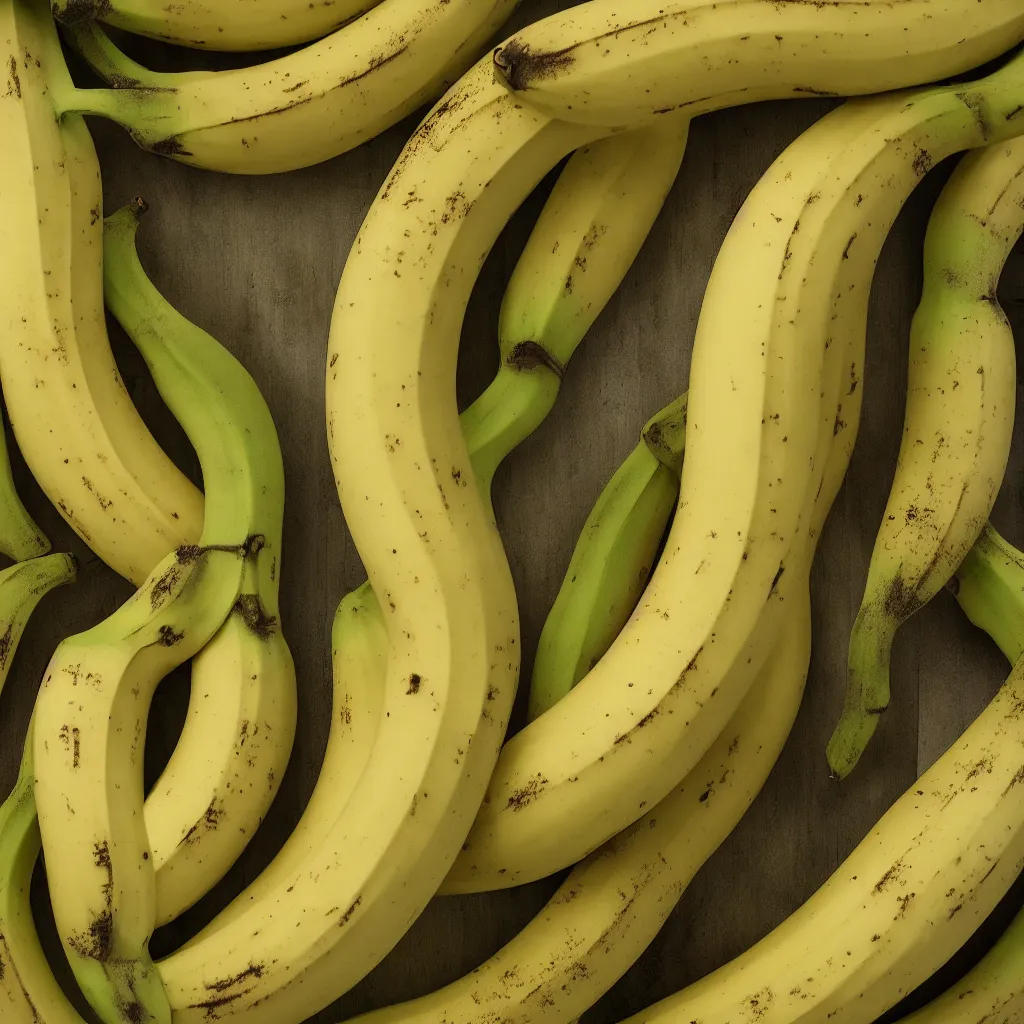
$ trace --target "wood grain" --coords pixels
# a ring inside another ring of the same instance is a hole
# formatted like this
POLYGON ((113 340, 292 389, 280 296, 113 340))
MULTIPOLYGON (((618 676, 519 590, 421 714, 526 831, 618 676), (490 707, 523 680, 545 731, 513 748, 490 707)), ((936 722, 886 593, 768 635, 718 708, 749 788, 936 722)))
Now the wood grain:
MULTIPOLYGON (((609 1024, 711 970, 767 933, 823 881, 896 797, 949 745, 992 696, 1008 670, 998 652, 944 593, 900 632, 893 663, 894 703, 856 773, 841 786, 829 780, 823 750, 842 700, 846 644, 899 447, 905 385, 908 326, 919 295, 922 236, 928 212, 952 165, 937 167, 913 197, 887 243, 873 289, 863 426, 849 475, 825 531, 813 576, 815 642, 808 693, 790 742, 763 792, 734 833, 696 878, 650 950, 584 1019, 587 1024, 609 1024)), ((332 304, 347 250, 372 199, 413 126, 415 117, 353 152, 313 169, 267 178, 232 177, 192 170, 139 151, 117 127, 92 123, 104 173, 107 213, 139 193, 152 205, 139 238, 143 259, 156 284, 179 309, 230 348, 251 371, 274 413, 285 456, 287 498, 282 590, 283 624, 295 654, 300 688, 300 722, 293 760, 269 818, 230 875, 207 899, 153 940, 157 955, 174 947, 252 879, 280 846, 314 786, 330 723, 330 622, 340 596, 362 581, 362 571, 341 514, 329 467, 324 426, 324 359, 332 304)), ((694 125, 684 167, 648 244, 568 369, 558 406, 544 425, 508 461, 496 480, 496 507, 522 607, 524 674, 583 518, 649 415, 683 390, 703 289, 722 238, 744 197, 777 153, 829 106, 821 101, 761 105, 700 118, 694 125)), ((529 921, 558 883, 553 878, 510 892, 435 900, 395 951, 367 980, 313 1020, 324 1023, 431 990, 472 969, 529 921)), ((47 503, 15 452, 15 471, 24 499, 58 549, 71 549, 83 559, 79 583, 45 597, 25 636, 0 705, 0 791, 12 784, 35 689, 56 642, 106 616, 131 589, 83 548, 47 503)), ((465 321, 457 390, 463 407, 486 385, 497 364, 496 317, 502 291, 551 179, 515 217, 485 267, 465 321)), ((160 441, 198 483, 197 461, 130 344, 112 327, 116 353, 131 393, 160 441)), ((179 671, 161 685, 150 720, 146 773, 153 779, 174 745, 187 700, 188 671, 179 671)), ((1011 465, 993 518, 1011 540, 1024 545, 1021 485, 1023 425, 1018 425, 1011 465)), ((938 979, 945 985, 974 961, 1024 900, 1019 884, 978 936, 938 979)), ((1015 252, 1000 288, 1004 306, 1024 338, 1024 251, 1015 252)), ((150 62, 168 68, 205 65, 213 58, 147 45, 150 62)), ((48 947, 67 980, 40 886, 36 903, 48 947)), ((567 5, 524 2, 514 25, 567 5)))

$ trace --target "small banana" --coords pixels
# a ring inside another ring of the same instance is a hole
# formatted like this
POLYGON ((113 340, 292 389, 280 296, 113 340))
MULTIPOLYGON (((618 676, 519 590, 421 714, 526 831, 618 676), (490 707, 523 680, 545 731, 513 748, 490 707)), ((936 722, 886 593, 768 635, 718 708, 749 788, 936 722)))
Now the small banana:
POLYGON ((263 174, 296 169, 330 159, 369 140, 442 93, 479 56, 487 41, 517 6, 517 0, 383 0, 358 19, 294 53, 247 68, 203 72, 155 73, 124 56, 96 21, 69 26, 68 33, 83 57, 115 90, 86 90, 74 96, 74 110, 106 116, 123 125, 143 148, 198 167, 232 173, 263 174))
POLYGON ((295 45, 325 36, 370 10, 379 0, 257 0, 247 3, 243 12, 230 0, 186 0, 174 4, 155 5, 145 0, 52 0, 52 9, 57 20, 73 23, 100 18, 112 25, 142 35, 190 47, 226 51, 255 51, 295 45))
POLYGON ((965 156, 934 207, 925 240, 923 294, 911 327, 908 392, 901 446, 893 483, 872 552, 864 595, 851 633, 845 707, 826 750, 831 770, 841 779, 853 769, 890 701, 889 669, 892 644, 898 626, 942 589, 979 535, 995 502, 1009 456, 1016 395, 1016 356, 1012 329, 995 295, 1004 264, 1024 230, 1024 141, 1016 139, 965 156))
MULTIPOLYGON (((733 713, 753 677, 725 676, 729 666, 745 646, 773 590, 784 581, 805 482, 810 474, 819 400, 817 375, 830 328, 830 305, 843 264, 865 249, 873 264, 886 232, 930 163, 963 148, 977 148, 1024 131, 1019 114, 1024 62, 1019 56, 995 74, 976 82, 851 103, 877 115, 852 144, 831 154, 817 187, 789 194, 755 190, 731 229, 706 292, 691 363, 687 445, 679 504, 662 556, 639 607, 600 662, 564 699, 508 740, 495 767, 484 804, 442 891, 465 892, 519 884, 551 873, 579 859, 636 817, 639 802, 656 802, 698 760, 733 713), (556 824, 571 819, 569 833, 556 824)), ((414 364, 424 375, 414 396, 418 407, 429 401, 434 429, 419 442, 407 441, 419 465, 448 464, 452 445, 444 445, 431 348, 417 345, 414 364)), ((407 490, 418 470, 404 462, 392 466, 407 490)), ((388 334, 378 322, 373 331, 381 358, 399 359, 378 341, 388 334)), ((352 316, 348 336, 364 336, 369 326, 352 316)), ((366 225, 348 265, 370 245, 366 225)), ((378 269, 388 250, 374 238, 378 269)), ((384 289, 378 276, 368 288, 384 289)))
POLYGON ((16 488, 12 473, 6 436, 0 428, 0 551, 14 561, 29 559, 46 553, 51 547, 50 541, 34 521, 22 502, 16 488))
MULTIPOLYGON (((147 949, 156 920, 156 870, 144 817, 142 759, 148 712, 154 689, 165 673, 202 649, 233 613, 255 632, 266 627, 254 587, 276 561, 260 557, 263 546, 280 528, 280 477, 274 473, 276 442, 265 406, 242 400, 214 375, 199 372, 175 351, 167 348, 164 362, 150 362, 155 375, 171 365, 178 382, 164 391, 180 397, 174 411, 197 451, 207 486, 203 532, 198 545, 182 546, 168 556, 130 599, 99 625, 63 641, 52 656, 36 705, 34 738, 35 794, 54 914, 61 940, 82 991, 105 1024, 170 1022, 170 1009, 147 949)), ((219 352, 209 348, 205 357, 212 360, 219 352)))
POLYGON ((527 26, 506 40, 494 53, 495 72, 519 98, 552 117, 606 126, 637 125, 678 110, 692 117, 723 107, 772 99, 867 94, 944 79, 986 63, 1024 39, 1024 11, 1017 0, 920 0, 792 3, 775 0, 672 0, 635 0, 627 6, 615 0, 589 0, 527 26))
MULTIPOLYGON (((252 1015, 265 1005, 267 1014, 306 1014, 338 997, 371 956, 383 954, 400 935, 368 922, 362 926, 375 936, 372 949, 356 953, 347 945, 352 939, 310 913, 292 937, 289 963, 256 979, 238 975, 252 958, 263 963, 264 946, 250 939, 254 921, 277 917, 274 901, 286 901, 300 910, 326 899, 321 863, 344 862, 353 827, 349 802, 362 798, 358 791, 366 764, 394 744, 396 749, 408 747, 408 734, 393 730, 387 716, 387 638, 385 617, 368 583, 343 600, 335 619, 335 712, 324 763, 310 802, 290 839, 261 876, 186 947, 160 964, 179 1017, 219 1000, 219 1013, 252 1015), (302 944, 319 943, 323 960, 349 959, 345 974, 320 968, 297 997, 286 988, 309 954, 302 944), (225 986, 215 982, 209 995, 197 987, 195 964, 207 964, 234 981, 225 986), (186 979, 194 1005, 178 1011, 178 978, 186 979)), ((546 417, 555 400, 565 365, 620 282, 653 223, 678 170, 686 140, 686 124, 668 124, 577 150, 562 172, 514 272, 502 308, 499 331, 502 362, 494 381, 461 418, 476 486, 489 512, 491 480, 499 462, 546 417)), ((509 711, 495 700, 484 707, 481 718, 496 739, 474 739, 474 750, 498 743, 509 711)), ((352 897, 332 887, 330 899, 344 907, 352 897)), ((402 676, 397 696, 408 698, 409 680, 402 676)), ((453 761, 460 763, 469 742, 455 749, 453 761)), ((433 890, 422 879, 419 899, 433 890)), ((339 875, 336 886, 351 885, 353 880, 339 875)), ((418 818, 420 801, 414 795, 412 807, 418 818)), ((259 929, 274 942, 273 929, 259 929)), ((455 835, 438 837, 454 843, 455 835)), ((471 783, 482 788, 482 776, 471 783)))
POLYGON ((117 370, 107 337, 102 294, 102 190, 95 150, 83 118, 69 115, 58 125, 54 109, 74 94, 47 6, 21 0, 0 0, 0 197, 0 266, 5 284, 0 301, 0 377, 15 439, 35 479, 79 536, 113 569, 139 584, 174 547, 197 541, 202 523, 202 496, 161 450, 133 406, 117 370))
POLYGON ((603 656, 635 609, 656 561, 657 553, 677 502, 685 439, 686 403, 685 394, 654 416, 644 428, 641 441, 612 477, 586 520, 556 599, 545 621, 539 641, 530 684, 528 718, 532 720, 556 704, 603 656))
POLYGON ((276 794, 291 753, 297 714, 295 669, 289 648, 280 628, 279 591, 284 489, 283 465, 276 430, 265 402, 245 368, 208 334, 181 316, 154 287, 141 265, 135 245, 140 205, 121 210, 105 220, 104 269, 106 302, 146 360, 161 395, 173 414, 186 422, 197 377, 217 392, 219 402, 235 406, 236 415, 259 441, 250 452, 251 470, 265 488, 256 529, 264 539, 259 558, 247 568, 241 593, 225 623, 193 660, 189 708, 183 730, 168 762, 146 799, 145 820, 156 877, 157 925, 170 921, 210 890, 237 859, 260 824, 276 794))

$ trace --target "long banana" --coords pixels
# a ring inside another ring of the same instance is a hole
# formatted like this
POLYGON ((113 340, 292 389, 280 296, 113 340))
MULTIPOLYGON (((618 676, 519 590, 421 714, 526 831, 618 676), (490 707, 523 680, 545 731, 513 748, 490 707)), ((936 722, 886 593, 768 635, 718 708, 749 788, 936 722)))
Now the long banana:
POLYGON ((980 534, 995 501, 1009 456, 1016 396, 1016 361, 1013 331, 995 295, 1004 264, 1024 230, 1024 140, 1018 139, 966 155, 945 187, 930 218, 924 249, 924 290, 911 327, 908 390, 902 440, 893 483, 872 552, 863 599, 851 633, 845 707, 826 750, 831 769, 840 779, 852 771, 890 701, 889 667, 893 640, 900 625, 941 590, 980 534))
MULTIPOLYGON (((579 859, 636 817, 639 802, 656 802, 697 761, 723 727, 744 694, 739 675, 724 680, 729 665, 744 646, 774 587, 783 579, 812 455, 820 353, 828 338, 830 304, 843 263, 864 246, 875 261, 888 228, 929 165, 920 152, 934 159, 1024 131, 1024 120, 1016 112, 1024 95, 1024 61, 1018 56, 1011 65, 977 82, 864 101, 878 119, 837 156, 820 188, 801 196, 785 216, 752 195, 723 246, 706 293, 691 364, 687 455, 682 474, 680 502, 663 555, 641 604, 603 659, 563 700, 508 741, 496 765, 483 807, 443 891, 472 891, 518 884, 550 873, 579 859), (569 835, 556 824, 567 819, 574 823, 569 835)), ((446 464, 433 430, 418 462, 446 464)), ((435 375, 424 349, 415 363, 431 383, 435 375)), ((415 467, 402 467, 403 483, 415 473, 415 467)))
POLYGON ((294 53, 248 68, 205 72, 155 73, 124 56, 96 21, 73 26, 68 30, 84 58, 117 90, 86 91, 75 96, 74 110, 107 116, 123 125, 143 148, 195 166, 232 173, 263 174, 295 169, 330 159, 374 137, 438 95, 478 57, 485 44, 515 8, 517 0, 384 0, 357 20, 294 53))
MULTIPOLYGON (((804 497, 809 518, 801 545, 802 564, 794 567, 798 585, 777 596, 785 606, 780 634, 762 633, 761 641, 773 649, 758 679, 715 744, 678 788, 574 869, 541 913, 506 946, 466 977, 418 1000, 366 1014, 364 1024, 404 1021, 408 1024, 486 1024, 499 1019, 505 1024, 563 1024, 590 1007, 639 956, 654 937, 695 872, 731 830, 765 780, 793 724, 806 676, 810 637, 807 572, 819 531, 846 473, 861 408, 848 394, 851 369, 858 377, 862 366, 872 262, 857 256, 846 262, 833 307, 835 331, 825 355, 823 408, 815 460, 823 470, 820 489, 814 483, 804 497)), ((797 188, 812 188, 820 164, 806 158, 793 164, 780 160, 767 172, 780 192, 797 177, 797 188)), ((858 130, 859 112, 849 108, 829 121, 835 147, 858 130)), ((607 528, 605 519, 593 532, 607 528)))
POLYGON ((645 427, 640 442, 614 474, 586 520, 560 588, 541 631, 530 683, 528 717, 531 721, 555 705, 602 657, 635 609, 655 563, 657 553, 677 501, 686 423, 686 398, 685 394, 654 416, 645 427))
POLYGON ((47 7, 19 0, 0 0, 0 138, 0 179, 4 180, 0 238, 4 287, 0 304, 0 377, 15 437, 33 475, 70 525, 102 559, 133 582, 140 583, 173 547, 197 540, 202 522, 202 497, 160 449, 133 406, 118 373, 106 335, 102 296, 102 198, 98 164, 89 131, 80 117, 68 116, 58 125, 54 111, 74 94, 47 7))
POLYGON ((264 633, 267 624, 253 595, 266 592, 258 583, 271 568, 262 566, 261 548, 280 530, 281 503, 275 435, 264 405, 246 401, 169 349, 163 360, 149 363, 156 377, 169 368, 177 380, 160 382, 164 393, 181 397, 174 410, 199 455, 207 487, 204 528, 199 544, 179 548, 160 564, 142 588, 104 622, 61 643, 52 657, 36 706, 33 753, 36 773, 35 792, 53 908, 59 934, 81 989, 105 1024, 121 1024, 125 1020, 168 1024, 171 1011, 147 949, 156 920, 156 872, 143 812, 142 756, 148 711, 155 686, 168 670, 200 651, 233 613, 251 630, 264 633))
MULTIPOLYGON (((494 381, 460 418, 481 500, 489 507, 491 478, 499 462, 544 419, 555 400, 564 367, 617 286, 647 234, 678 171, 686 139, 686 125, 680 122, 579 149, 563 170, 515 270, 502 307, 499 330, 502 361, 494 381)), ((369 758, 382 755, 373 745, 375 724, 381 725, 378 747, 407 747, 408 735, 394 730, 387 715, 381 717, 388 654, 384 618, 368 583, 342 601, 335 622, 335 714, 325 760, 314 793, 298 827, 266 871, 203 932, 160 966, 177 1009, 176 977, 195 987, 195 964, 208 964, 230 976, 236 958, 241 967, 258 953, 249 937, 255 921, 269 918, 276 900, 301 907, 325 899, 321 869, 309 866, 315 858, 343 859, 353 828, 347 806, 369 758)), ((230 1004, 221 1012, 253 1014, 252 1004, 264 999, 281 982, 270 978, 266 987, 247 976, 212 997, 230 1004)), ((286 1004, 289 1015, 333 1000, 361 966, 357 960, 345 975, 326 975, 309 983, 310 993, 296 1006, 294 994, 286 1004)), ((481 715, 498 736, 504 731, 509 705, 486 704, 481 715)), ((343 932, 337 946, 324 946, 321 955, 340 960, 353 938, 343 932)), ((370 955, 380 956, 397 937, 380 931, 370 955)), ((404 675, 391 699, 408 699, 409 681, 404 675)), ((453 751, 460 762, 469 743, 453 751)), ((297 957, 291 957, 287 969, 295 970, 297 957)), ((343 906, 342 893, 330 897, 343 906)))
POLYGON ((325 36, 370 10, 379 0, 257 0, 247 3, 242 11, 230 0, 186 0, 174 4, 158 5, 138 0, 53 0, 52 7, 57 20, 73 23, 99 18, 120 28, 146 36, 196 48, 229 51, 255 51, 299 44, 325 36))
POLYGON ((170 410, 184 422, 194 401, 193 382, 199 377, 228 404, 260 443, 251 451, 252 471, 264 486, 259 527, 264 544, 228 620, 193 660, 189 707, 184 728, 166 766, 145 800, 145 821, 156 878, 156 924, 166 924, 195 902, 219 881, 245 848, 275 797, 292 751, 297 711, 295 670, 290 650, 280 628, 279 592, 284 490, 283 464, 276 430, 264 400, 244 367, 209 335, 180 315, 155 288, 141 265, 135 245, 140 205, 107 217, 104 239, 104 272, 107 303, 145 359, 170 410))
MULTIPOLYGON (((50 969, 36 933, 29 900, 31 877, 41 849, 33 796, 33 771, 29 738, 15 788, 0 807, 0 1015, 6 1024, 81 1024, 81 1018, 67 1000, 50 969)), ((52 554, 0 572, 0 620, 6 640, 4 657, 0 663, 0 689, 5 682, 25 625, 43 594, 54 587, 74 581, 76 569, 74 559, 70 555, 52 554)))
POLYGON ((986 63, 1024 39, 1024 11, 1016 0, 898 0, 839 0, 835 2, 780 2, 776 0, 635 0, 626 7, 615 0, 589 0, 531 24, 506 40, 494 53, 495 71, 521 99, 552 117, 607 126, 640 124, 677 110, 693 117, 722 107, 774 99, 873 93, 943 79, 986 63))

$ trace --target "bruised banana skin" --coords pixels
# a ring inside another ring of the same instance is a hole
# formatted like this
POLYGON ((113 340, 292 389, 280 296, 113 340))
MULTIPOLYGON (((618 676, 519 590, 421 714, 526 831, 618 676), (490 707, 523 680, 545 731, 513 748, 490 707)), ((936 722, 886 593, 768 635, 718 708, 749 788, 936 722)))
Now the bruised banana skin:
POLYGON ((187 0, 173 4, 159 5, 141 0, 53 0, 51 7, 58 21, 72 23, 100 18, 109 24, 140 35, 194 48, 224 51, 256 51, 300 44, 325 36, 374 7, 380 0, 260 0, 246 4, 243 14, 231 0, 187 0))
MULTIPOLYGON (((797 584, 776 595, 784 608, 780 628, 761 638, 772 649, 753 687, 710 750, 674 792, 576 866, 542 912, 509 943, 469 975, 427 996, 358 1017, 362 1024, 437 1024, 493 1024, 563 1024, 592 1006, 637 959, 654 938, 694 874, 736 824, 765 781, 782 748, 797 713, 807 671, 810 639, 808 570, 820 529, 845 476, 859 419, 859 403, 848 396, 850 366, 858 373, 863 356, 867 309, 858 294, 870 290, 871 262, 856 258, 849 260, 833 307, 840 327, 826 352, 823 380, 823 417, 819 425, 816 464, 823 467, 820 490, 815 481, 805 496, 809 521, 793 576, 797 584)), ((807 176, 817 162, 805 159, 790 166, 777 162, 777 186, 789 173, 807 176)), ((844 133, 854 132, 857 117, 845 117, 844 133)), ((832 118, 832 127, 839 132, 839 119, 832 118)), ((681 437, 671 446, 681 451, 681 437)))
POLYGON ((683 468, 680 501, 663 555, 639 607, 600 663, 559 703, 508 741, 497 763, 483 807, 445 887, 446 892, 479 891, 527 882, 573 863, 635 818, 638 802, 655 802, 701 757, 737 706, 744 690, 736 677, 722 685, 728 668, 750 634, 775 583, 782 578, 810 465, 818 399, 816 362, 829 333, 829 301, 844 262, 871 239, 873 261, 893 220, 926 169, 921 150, 935 159, 1024 130, 1024 120, 1012 113, 1020 106, 1022 63, 1019 59, 981 82, 860 101, 877 112, 877 121, 837 158, 821 187, 802 197, 790 217, 757 205, 756 192, 724 244, 706 293, 691 364, 687 456, 683 468), (571 818, 574 826, 570 838, 555 823, 571 818), (749 283, 739 300, 733 283, 739 278, 749 283), (646 685, 627 687, 637 677, 646 685))
MULTIPOLYGON (((583 146, 569 158, 549 197, 514 270, 504 297, 499 325, 500 367, 490 386, 460 417, 478 490, 489 509, 492 479, 500 462, 543 421, 554 404, 565 368, 595 319, 616 290, 650 230, 677 175, 686 143, 688 124, 667 122, 655 128, 624 134, 583 146)), ((386 638, 383 616, 368 582, 342 599, 334 621, 334 716, 318 781, 296 828, 268 867, 201 932, 186 943, 191 946, 233 920, 301 865, 304 856, 330 834, 369 757, 382 709, 386 638)))
POLYGON ((250 530, 264 539, 258 560, 248 568, 242 591, 225 623, 192 661, 189 706, 185 724, 170 759, 145 800, 145 821, 156 878, 156 923, 161 926, 179 915, 218 883, 245 848, 273 801, 291 755, 297 712, 295 667, 280 625, 279 596, 281 539, 284 503, 283 463, 276 429, 264 399, 247 371, 223 346, 176 311, 152 284, 140 263, 134 240, 143 206, 138 203, 106 218, 104 236, 104 270, 107 304, 147 362, 159 392, 173 414, 185 422, 194 396, 191 383, 198 377, 217 392, 220 402, 234 405, 260 443, 249 455, 254 470, 265 493, 250 530))
POLYGON ((155 73, 124 56, 95 21, 69 27, 69 36, 88 62, 115 90, 82 91, 75 99, 75 109, 108 117, 124 126, 141 147, 197 167, 231 173, 264 174, 293 170, 328 160, 371 139, 443 92, 474 61, 517 4, 517 0, 384 0, 362 17, 294 53, 249 68, 203 72, 155 73))
POLYGON ((606 652, 636 607, 655 563, 657 553, 677 500, 685 434, 686 402, 685 394, 657 414, 645 427, 641 440, 609 481, 586 520, 560 588, 541 632, 530 682, 528 718, 530 722, 556 704, 606 652))
MULTIPOLYGON (((197 373, 187 360, 165 350, 177 382, 162 381, 166 396, 188 396, 173 409, 197 453, 207 485, 203 534, 199 544, 177 548, 126 603, 96 627, 61 642, 51 660, 36 704, 34 742, 35 792, 53 909, 58 931, 81 990, 105 1024, 170 1024, 171 1010, 147 949, 156 921, 156 870, 145 825, 142 760, 148 712, 155 687, 167 672, 204 648, 246 596, 245 589, 265 571, 258 563, 266 540, 257 530, 279 528, 281 499, 275 467, 276 438, 262 402, 256 412, 207 372, 197 373)), ((156 377, 168 364, 149 363, 156 377)))
POLYGON ((781 3, 776 0, 637 0, 625 6, 615 0, 590 0, 531 24, 506 40, 494 53, 495 71, 519 98, 551 116, 584 123, 635 126, 678 111, 692 117, 724 107, 772 99, 869 94, 936 81, 962 73, 994 59, 1024 39, 1024 11, 1016 0, 980 0, 966 4, 958 0, 844 0, 828 3, 781 3))
POLYGON ((202 524, 202 497, 155 442, 132 404, 119 375, 108 343, 103 311, 101 268, 101 182, 93 142, 81 117, 68 116, 59 127, 53 111, 74 95, 47 7, 20 0, 0 2, 0 39, 3 47, 0 86, 0 180, 4 181, 0 237, 0 257, 5 283, 0 311, 0 377, 14 434, 33 476, 73 529, 112 568, 138 585, 174 547, 197 540, 202 524))
POLYGON ((853 769, 890 701, 890 653, 897 628, 945 586, 981 531, 993 507, 1009 457, 1016 398, 1016 357, 1013 332, 995 294, 1006 261, 1024 230, 1024 140, 1016 139, 969 154, 962 160, 934 206, 925 240, 923 294, 911 325, 908 390, 902 439, 894 479, 874 544, 862 602, 851 633, 845 707, 826 750, 832 773, 842 779, 853 769))

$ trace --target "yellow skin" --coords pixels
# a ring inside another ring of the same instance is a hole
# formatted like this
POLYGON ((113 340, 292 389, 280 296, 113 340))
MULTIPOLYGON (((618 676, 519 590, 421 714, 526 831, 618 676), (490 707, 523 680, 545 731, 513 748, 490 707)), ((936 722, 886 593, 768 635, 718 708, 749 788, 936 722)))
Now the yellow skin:
POLYGON ((117 371, 105 331, 101 275, 101 183, 93 143, 82 118, 69 117, 58 127, 53 111, 73 94, 48 12, 42 17, 18 0, 0 2, 0 38, 6 48, 0 85, 0 176, 4 181, 0 236, 4 277, 0 377, 15 438, 36 480, 74 530, 113 569, 138 584, 177 545, 196 542, 202 525, 202 496, 161 450, 134 408, 117 371))
POLYGON ((1016 396, 1016 359, 1013 331, 995 296, 1004 263, 1024 230, 1024 141, 1017 139, 966 155, 946 186, 933 211, 925 241, 925 279, 923 295, 911 326, 908 391, 902 442, 892 487, 875 542, 862 603, 851 634, 846 701, 843 714, 828 745, 829 765, 838 777, 851 772, 889 703, 889 661, 897 627, 941 590, 980 534, 995 501, 1009 456, 1016 396))
POLYGON ((158 5, 138 0, 54 0, 53 11, 58 20, 73 23, 100 17, 107 23, 134 33, 193 48, 227 51, 255 51, 295 45, 325 36, 371 9, 379 0, 251 0, 242 9, 228 0, 186 0, 174 4, 158 5))
POLYGON ((813 95, 855 96, 940 80, 985 64, 1024 39, 1024 14, 1017 0, 899 0, 861 0, 855 3, 780 3, 774 0, 634 0, 626 6, 615 0, 589 0, 527 26, 501 44, 494 57, 496 71, 520 99, 551 116, 582 123, 611 126, 650 123, 675 110, 693 117, 725 106, 813 95))

